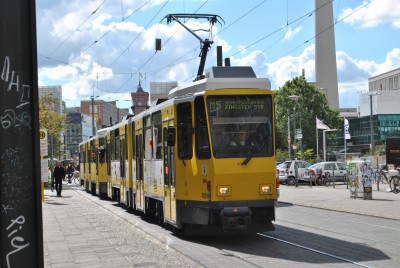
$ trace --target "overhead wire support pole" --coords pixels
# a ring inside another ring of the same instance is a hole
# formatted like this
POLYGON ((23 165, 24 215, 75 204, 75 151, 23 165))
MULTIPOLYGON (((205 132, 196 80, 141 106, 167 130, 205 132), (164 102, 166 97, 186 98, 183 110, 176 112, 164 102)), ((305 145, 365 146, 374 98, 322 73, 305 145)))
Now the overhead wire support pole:
POLYGON ((196 19, 203 18, 208 20, 211 26, 209 27, 212 27, 218 21, 221 25, 220 20, 224 22, 222 18, 221 17, 217 15, 207 14, 170 14, 165 16, 166 20, 167 18, 167 23, 169 23, 173 21, 173 20, 177 22, 199 40, 201 44, 201 51, 199 55, 199 57, 201 57, 197 75, 195 81, 203 79, 204 77, 203 73, 205 65, 206 58, 210 47, 213 42, 213 41, 208 39, 204 39, 204 40, 185 25, 179 20, 179 18, 183 18, 187 19, 192 18, 196 19))

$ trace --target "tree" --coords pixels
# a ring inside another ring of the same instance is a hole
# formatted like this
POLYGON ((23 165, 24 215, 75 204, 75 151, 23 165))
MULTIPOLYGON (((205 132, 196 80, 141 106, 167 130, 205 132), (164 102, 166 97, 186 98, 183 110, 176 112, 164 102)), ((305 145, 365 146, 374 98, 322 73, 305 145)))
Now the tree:
POLYGON ((288 155, 287 151, 284 151, 280 149, 277 149, 276 152, 276 161, 278 162, 282 162, 288 159, 288 155))
MULTIPOLYGON (((325 93, 312 84, 307 82, 304 76, 299 76, 287 81, 280 89, 276 91, 275 100, 276 142, 276 148, 284 149, 288 150, 288 119, 290 116, 291 126, 291 130, 292 144, 301 144, 303 152, 307 149, 313 149, 316 153, 316 116, 331 128, 343 129, 343 122, 339 117, 339 111, 331 109, 327 102, 325 93), (294 116, 295 118, 296 129, 302 129, 302 139, 297 141, 293 142, 293 130, 294 116), (288 97, 293 95, 300 96, 296 102, 288 97)), ((318 137, 319 149, 322 149, 322 138, 318 137)), ((317 132, 323 137, 321 131, 317 132)))
POLYGON ((61 133, 63 132, 67 122, 67 115, 63 114, 59 114, 59 113, 55 111, 54 107, 58 107, 59 104, 58 101, 51 96, 48 95, 40 97, 39 102, 39 124, 41 129, 47 129, 48 137, 48 141, 53 150, 49 150, 50 157, 57 156, 61 159, 61 149, 62 145, 61 140, 61 133))

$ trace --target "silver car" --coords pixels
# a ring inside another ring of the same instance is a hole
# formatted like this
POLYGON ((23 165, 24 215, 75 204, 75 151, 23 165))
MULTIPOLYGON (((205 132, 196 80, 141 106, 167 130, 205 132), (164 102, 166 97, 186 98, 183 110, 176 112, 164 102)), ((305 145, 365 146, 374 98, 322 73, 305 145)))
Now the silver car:
POLYGON ((315 181, 316 175, 317 177, 318 171, 323 173, 321 174, 325 174, 329 173, 331 180, 331 181, 340 182, 346 182, 347 178, 347 167, 345 163, 339 162, 320 162, 312 165, 305 170, 305 174, 303 178, 304 181, 315 181))
POLYGON ((295 174, 296 170, 295 170, 297 167, 297 177, 299 181, 303 180, 306 168, 307 168, 311 165, 307 162, 302 160, 289 160, 291 161, 286 161, 278 168, 277 166, 277 175, 278 173, 280 183, 283 184, 294 185, 295 183, 295 174))

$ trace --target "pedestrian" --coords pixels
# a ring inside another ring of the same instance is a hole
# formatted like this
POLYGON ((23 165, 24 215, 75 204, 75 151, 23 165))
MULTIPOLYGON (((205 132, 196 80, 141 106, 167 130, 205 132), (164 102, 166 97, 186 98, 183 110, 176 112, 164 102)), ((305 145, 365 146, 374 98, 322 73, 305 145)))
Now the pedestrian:
POLYGON ((67 171, 68 183, 71 183, 71 181, 74 171, 73 163, 70 163, 68 166, 67 171))
POLYGON ((57 165, 54 169, 53 175, 53 179, 55 183, 55 187, 56 191, 58 197, 61 197, 62 185, 62 181, 65 177, 66 175, 64 167, 62 165, 61 161, 57 161, 57 165))

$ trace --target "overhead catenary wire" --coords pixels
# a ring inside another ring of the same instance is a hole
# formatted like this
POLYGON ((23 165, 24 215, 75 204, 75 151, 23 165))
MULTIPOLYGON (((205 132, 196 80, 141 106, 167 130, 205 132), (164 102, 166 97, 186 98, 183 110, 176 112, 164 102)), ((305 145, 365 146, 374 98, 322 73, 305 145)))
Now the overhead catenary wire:
MULTIPOLYGON (((195 60, 195 58, 187 59, 183 60, 186 55, 192 53, 193 49, 187 52, 182 56, 178 58, 171 63, 164 66, 164 68, 161 67, 149 72, 144 70, 145 65, 156 55, 153 53, 145 62, 146 64, 143 64, 137 69, 131 65, 131 61, 129 62, 130 66, 129 70, 131 71, 129 80, 132 79, 132 76, 140 72, 150 74, 152 71, 153 73, 160 72, 166 68, 170 68, 184 62, 191 61, 195 60)), ((233 24, 240 20, 248 14, 253 10, 255 10, 255 6, 249 11, 247 11, 240 16, 238 18, 235 22, 229 25, 217 34, 218 36, 228 28, 233 26, 233 24)), ((290 22, 287 14, 287 24, 289 25, 294 23, 300 19, 304 19, 306 15, 311 16, 312 14, 308 13, 301 17, 290 22)), ((110 92, 126 92, 120 90, 128 81, 126 81, 123 85, 119 87, 117 91, 110 90, 110 92)), ((300 46, 304 45, 304 43, 299 46, 291 50, 287 54, 288 54, 295 50, 300 46)), ((266 0, 256 4, 260 5, 268 1, 266 0)), ((170 36, 167 41, 163 46, 174 37, 170 36)), ((60 63, 69 65, 71 64, 59 61, 60 63)), ((272 34, 268 34, 268 36, 263 36, 264 39, 270 36, 272 34)), ((252 44, 246 47, 247 48, 254 45, 254 41, 252 44)), ((49 59, 53 58, 47 56, 43 56, 49 59)), ((116 75, 119 74, 124 74, 122 73, 112 73, 116 75)), ((239 53, 239 52, 233 54, 232 57, 239 53)), ((313 39, 311 39, 304 42, 306 43, 313 39)), ((280 29, 279 27, 278 31, 279 33, 280 29)), ((128 54, 129 52, 129 46, 128 49, 128 54)), ((203 2, 202 6, 205 4, 203 2)), ((338 23, 342 21, 341 19, 338 23)), ((122 19, 129 18, 127 17, 122 19)), ((54 58, 53 60, 57 61, 54 58)), ((151 1, 145 2, 147 3, 151 1)), ((101 37, 100 39, 105 37, 101 37)), ((108 65, 111 66, 113 65, 108 65)))
MULTIPOLYGON (((89 16, 80 23, 78 27, 76 27, 74 31, 69 34, 48 56, 44 58, 51 58, 58 49, 62 47, 67 40, 72 36, 97 12, 108 0, 104 0, 89 16)), ((43 64, 45 62, 40 62, 39 65, 43 64)))
MULTIPOLYGON (((150 62, 152 58, 156 55, 157 51, 155 51, 136 71, 132 73, 130 77, 124 81, 120 87, 114 92, 118 93, 117 92, 121 93, 124 92, 131 90, 132 89, 122 90, 122 89, 132 78, 136 74, 137 74, 142 70, 144 66, 146 66, 148 62, 150 62)), ((146 30, 151 22, 155 17, 157 15, 158 15, 165 6, 169 1, 167 1, 152 19, 145 27, 141 33, 146 30)), ((200 7, 196 9, 195 13, 196 13, 209 1, 207 0, 200 6, 200 7)), ((171 36, 170 36, 164 44, 163 46, 165 46, 172 37, 172 36, 176 34, 178 30, 171 36)), ((112 64, 125 52, 123 51, 112 64)), ((130 44, 131 45, 137 38, 130 44)), ((108 66, 109 67, 112 65, 108 66)))
MULTIPOLYGON (((284 57, 288 55, 299 48, 311 41, 321 34, 325 32, 333 27, 337 24, 343 21, 347 18, 351 16, 362 9, 374 2, 376 0, 370 0, 370 2, 367 2, 362 5, 362 6, 355 10, 351 13, 346 16, 345 16, 339 20, 338 20, 328 27, 317 33, 313 36, 295 47, 281 56, 279 57, 284 57)), ((261 69, 255 72, 257 73, 267 67, 264 67, 261 69)))

